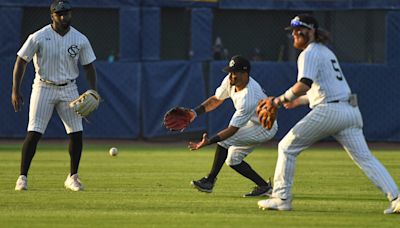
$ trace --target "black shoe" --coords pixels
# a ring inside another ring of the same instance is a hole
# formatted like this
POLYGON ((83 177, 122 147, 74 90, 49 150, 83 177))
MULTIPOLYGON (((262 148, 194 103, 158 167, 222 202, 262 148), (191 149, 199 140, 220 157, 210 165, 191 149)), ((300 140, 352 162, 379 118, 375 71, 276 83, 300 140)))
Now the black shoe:
POLYGON ((210 181, 207 177, 204 177, 199 180, 195 181, 196 180, 191 181, 191 185, 200 191, 204 192, 211 193, 215 183, 216 179, 214 181, 210 181))
POLYGON ((245 197, 249 197, 266 196, 270 196, 272 192, 272 188, 273 189, 271 185, 266 185, 268 186, 258 186, 254 187, 254 189, 250 192, 242 196, 245 197))

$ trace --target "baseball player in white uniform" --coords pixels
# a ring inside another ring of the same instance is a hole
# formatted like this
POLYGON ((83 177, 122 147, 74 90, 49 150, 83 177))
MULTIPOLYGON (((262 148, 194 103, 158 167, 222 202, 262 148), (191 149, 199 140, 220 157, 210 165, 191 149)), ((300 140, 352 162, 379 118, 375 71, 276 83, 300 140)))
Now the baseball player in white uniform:
POLYGON ((229 73, 224 79, 221 84, 216 90, 215 95, 209 98, 193 110, 194 117, 213 110, 223 103, 225 99, 231 98, 236 110, 230 121, 229 126, 210 139, 205 133, 201 142, 197 143, 190 142, 188 147, 193 151, 214 143, 218 143, 212 168, 209 174, 205 177, 199 180, 191 182, 192 186, 203 192, 212 192, 217 176, 224 162, 240 174, 251 180, 257 185, 251 192, 244 195, 244 197, 248 197, 266 195, 270 193, 272 189, 271 184, 258 175, 243 159, 252 152, 255 146, 272 138, 277 131, 278 126, 276 122, 271 130, 264 129, 259 122, 255 110, 259 100, 265 98, 266 96, 259 84, 254 79, 249 76, 250 70, 250 62, 245 58, 241 56, 234 56, 230 61, 229 66, 223 69, 229 73))
POLYGON ((75 191, 81 191, 83 187, 78 177, 78 168, 81 156, 82 148, 82 118, 69 107, 69 102, 75 99, 79 96, 75 81, 79 74, 78 59, 85 69, 89 85, 93 90, 97 90, 96 81, 97 76, 93 63, 96 58, 88 39, 82 34, 74 28, 70 26, 71 18, 71 6, 68 1, 60 0, 56 0, 51 3, 50 10, 52 23, 31 34, 18 52, 13 74, 12 101, 15 112, 20 111, 23 101, 20 87, 25 71, 27 64, 33 59, 35 70, 35 77, 32 89, 29 111, 29 122, 26 137, 22 149, 22 153, 20 175, 16 184, 15 190, 28 190, 27 177, 29 168, 32 160, 35 153, 38 142, 45 130, 55 108, 64 125, 70 141, 69 146, 69 152, 71 161, 70 166, 70 173, 64 183, 66 188, 75 191))
POLYGON ((363 123, 361 114, 358 107, 356 97, 351 92, 334 53, 324 45, 329 39, 326 32, 319 29, 317 20, 309 14, 302 14, 294 18, 287 29, 292 31, 292 35, 294 39, 294 47, 302 51, 298 58, 298 81, 282 95, 274 99, 274 104, 278 107, 283 105, 288 109, 307 104, 312 110, 290 130, 278 145, 278 157, 274 179, 274 186, 271 199, 258 201, 258 206, 263 209, 286 210, 292 210, 292 195, 291 190, 294 174, 296 157, 304 150, 319 140, 330 136, 334 137, 343 147, 349 155, 365 174, 386 196, 391 202, 389 208, 383 212, 387 214, 400 213, 400 203, 399 190, 393 179, 384 167, 372 154, 368 147, 362 131, 363 123))

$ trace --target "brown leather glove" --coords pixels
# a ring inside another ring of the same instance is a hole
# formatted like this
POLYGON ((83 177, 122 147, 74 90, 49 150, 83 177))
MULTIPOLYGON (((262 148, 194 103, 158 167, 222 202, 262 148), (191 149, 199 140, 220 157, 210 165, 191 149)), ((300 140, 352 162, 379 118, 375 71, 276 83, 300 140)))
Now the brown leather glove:
POLYGON ((263 127, 268 129, 269 130, 271 129, 277 117, 278 109, 274 104, 273 101, 275 97, 272 97, 272 96, 265 99, 259 101, 256 111, 260 122, 263 127))

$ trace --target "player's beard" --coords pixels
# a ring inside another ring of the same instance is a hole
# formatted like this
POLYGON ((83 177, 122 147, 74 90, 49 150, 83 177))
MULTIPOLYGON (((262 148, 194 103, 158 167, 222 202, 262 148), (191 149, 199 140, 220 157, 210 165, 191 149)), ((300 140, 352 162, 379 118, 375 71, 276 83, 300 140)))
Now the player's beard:
POLYGON ((63 29, 67 30, 70 26, 71 22, 69 21, 67 22, 65 22, 60 24, 63 29))
POLYGON ((309 35, 304 33, 300 33, 302 34, 299 34, 297 40, 295 37, 293 46, 297 49, 305 49, 306 45, 307 47, 308 42, 310 39, 309 40, 309 35))

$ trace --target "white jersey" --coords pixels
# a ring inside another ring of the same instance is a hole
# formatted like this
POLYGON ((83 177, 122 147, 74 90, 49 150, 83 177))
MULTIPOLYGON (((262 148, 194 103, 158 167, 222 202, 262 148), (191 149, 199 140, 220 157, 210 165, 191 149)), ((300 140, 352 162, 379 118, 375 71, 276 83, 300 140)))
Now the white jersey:
POLYGON ((343 74, 338 61, 334 53, 324 45, 319 43, 310 43, 307 47, 299 56, 297 61, 298 69, 298 81, 302 78, 310 78, 313 82, 311 89, 306 93, 310 102, 310 108, 314 108, 318 104, 337 100, 342 101, 348 100, 351 93, 350 89, 343 74))
POLYGON ((217 99, 222 100, 230 97, 232 99, 234 106, 236 110, 232 118, 231 117, 230 125, 234 126, 239 128, 244 126, 250 120, 255 123, 259 125, 258 117, 255 111, 259 100, 267 97, 260 85, 256 82, 253 78, 249 77, 249 82, 245 88, 238 92, 235 91, 235 86, 230 86, 229 75, 224 78, 219 88, 216 89, 215 95, 217 99))
POLYGON ((235 86, 230 86, 229 75, 224 78, 221 84, 216 90, 215 95, 217 99, 224 100, 228 98, 232 99, 234 106, 236 110, 230 121, 229 125, 240 128, 233 136, 232 136, 225 140, 217 143, 228 150, 228 154, 225 162, 230 166, 240 164, 245 157, 252 152, 255 146, 269 140, 274 137, 278 129, 277 123, 275 122, 272 129, 268 130, 262 127, 258 119, 256 112, 256 108, 259 100, 267 97, 262 88, 253 78, 249 77, 249 81, 245 88, 237 92, 235 90, 235 86))
POLYGON ((34 79, 37 83, 40 79, 60 84, 77 78, 79 74, 78 59, 82 65, 86 65, 92 63, 96 58, 92 48, 87 37, 71 26, 69 31, 63 36, 60 35, 52 29, 51 25, 48 25, 30 35, 22 47, 18 52, 17 55, 29 63, 33 59, 36 74, 34 79))

